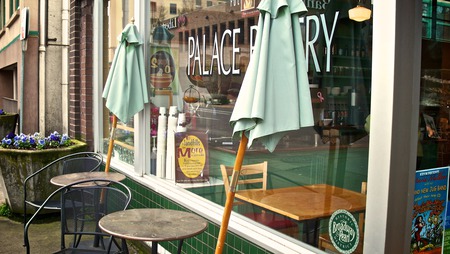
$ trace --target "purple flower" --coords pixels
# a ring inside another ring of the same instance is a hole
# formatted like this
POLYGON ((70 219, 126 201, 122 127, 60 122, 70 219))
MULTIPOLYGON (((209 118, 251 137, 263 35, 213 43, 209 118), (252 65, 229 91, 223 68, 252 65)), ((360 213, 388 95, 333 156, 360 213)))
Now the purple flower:
POLYGON ((8 134, 5 138, 2 139, 0 146, 4 148, 15 149, 23 149, 27 150, 57 148, 62 147, 66 147, 72 145, 73 143, 70 138, 67 134, 61 135, 56 131, 52 133, 47 137, 43 136, 37 132, 32 135, 28 135, 21 133, 20 135, 16 135, 13 133, 8 134))

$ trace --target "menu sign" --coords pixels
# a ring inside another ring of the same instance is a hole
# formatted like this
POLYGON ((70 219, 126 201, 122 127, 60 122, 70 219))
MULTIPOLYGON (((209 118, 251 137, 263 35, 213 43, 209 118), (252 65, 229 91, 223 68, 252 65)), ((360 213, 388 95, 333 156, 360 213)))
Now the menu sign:
POLYGON ((207 134, 199 132, 181 132, 175 134, 176 150, 176 166, 175 179, 177 183, 183 183, 204 182, 209 180, 208 153, 208 149, 207 134))
POLYGON ((444 228, 446 224, 447 190, 448 185, 449 167, 417 171, 416 176, 414 202, 413 208, 414 208, 411 227, 411 242, 410 253, 442 253, 446 253, 444 241, 444 228))

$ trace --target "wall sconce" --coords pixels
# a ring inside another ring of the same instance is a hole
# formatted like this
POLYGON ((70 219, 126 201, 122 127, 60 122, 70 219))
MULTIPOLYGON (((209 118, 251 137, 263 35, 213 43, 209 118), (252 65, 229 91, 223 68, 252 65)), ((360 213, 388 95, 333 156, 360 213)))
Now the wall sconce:
POLYGON ((364 20, 369 20, 371 17, 371 10, 361 5, 361 1, 360 0, 356 7, 353 8, 348 11, 349 17, 349 19, 359 22, 366 21, 364 20))

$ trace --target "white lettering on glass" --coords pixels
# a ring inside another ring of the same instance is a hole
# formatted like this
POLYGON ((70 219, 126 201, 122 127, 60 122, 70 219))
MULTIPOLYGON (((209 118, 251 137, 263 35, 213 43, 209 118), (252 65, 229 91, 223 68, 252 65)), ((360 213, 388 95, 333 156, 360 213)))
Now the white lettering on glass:
POLYGON ((328 30, 326 22, 325 15, 323 14, 320 15, 322 23, 323 28, 323 32, 325 39, 327 53, 326 66, 326 72, 330 72, 330 64, 331 46, 332 48, 331 43, 334 33, 337 21, 339 14, 339 12, 336 12, 332 27, 331 32, 332 33, 328 34, 328 30))
POLYGON ((233 35, 232 52, 232 74, 240 74, 240 69, 236 69, 236 53, 237 55, 240 51, 240 48, 237 48, 236 45, 236 39, 238 35, 240 32, 240 28, 236 28, 238 29, 233 29, 233 35))
POLYGON ((309 66, 309 55, 311 52, 311 56, 314 63, 315 68, 317 72, 321 72, 314 46, 314 45, 317 40, 319 36, 319 20, 317 16, 307 16, 306 19, 306 33, 305 37, 306 51, 306 66, 309 66), (311 39, 310 34, 314 34, 311 39), (313 24, 315 25, 311 25, 311 22, 315 23, 313 24))
POLYGON ((220 62, 221 63, 220 66, 221 67, 224 74, 224 75, 228 75, 230 73, 231 69, 230 67, 228 70, 225 70, 224 63, 224 50, 225 46, 224 46, 226 39, 226 35, 230 36, 231 38, 231 32, 228 28, 227 30, 225 30, 223 35, 222 38, 221 42, 220 59, 221 59, 220 62))
MULTIPOLYGON (((212 54, 211 61, 210 70, 213 70, 214 62, 215 59, 216 61, 217 66, 219 66, 219 60, 220 62, 219 53, 217 38, 217 31, 214 35, 214 40, 212 50, 212 54)), ((221 68, 217 68, 219 76, 220 74, 221 76, 221 68)), ((210 74, 212 74, 211 72, 210 74)))
MULTIPOLYGON (((211 75, 217 70, 218 75, 238 75, 241 73, 239 68, 236 64, 237 60, 237 56, 241 54, 241 50, 237 45, 237 38, 241 32, 241 28, 237 28, 232 30, 227 29, 220 35, 216 32, 214 33, 212 46, 206 45, 206 34, 201 35, 201 46, 198 36, 188 38, 188 43, 187 48, 188 52, 187 71, 188 75, 196 74, 201 75, 211 75), (211 50, 210 68, 207 70, 207 51, 211 50), (231 56, 226 53, 230 46, 226 47, 227 40, 231 41, 231 56), (228 68, 225 67, 229 64, 228 68)), ((325 14, 308 16, 299 18, 300 24, 306 28, 305 36, 305 49, 306 65, 309 66, 310 58, 313 63, 316 72, 321 72, 321 64, 315 46, 319 41, 319 36, 323 35, 324 44, 326 57, 323 64, 325 72, 330 72, 331 68, 331 51, 334 34, 336 29, 339 12, 335 12, 331 30, 328 29, 327 22, 325 14)), ((249 35, 250 41, 249 45, 250 59, 254 50, 254 40, 256 36, 258 26, 254 25, 250 27, 249 35)), ((330 1, 324 0, 322 4, 326 4, 330 1)))

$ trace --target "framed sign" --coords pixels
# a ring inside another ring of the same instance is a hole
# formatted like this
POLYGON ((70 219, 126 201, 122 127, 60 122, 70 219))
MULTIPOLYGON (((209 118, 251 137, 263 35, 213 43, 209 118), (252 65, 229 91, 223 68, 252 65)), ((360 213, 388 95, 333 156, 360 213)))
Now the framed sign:
POLYGON ((26 7, 22 9, 20 17, 21 17, 20 38, 20 40, 25 40, 28 38, 29 28, 29 7, 26 7))
POLYGON ((208 134, 201 132, 193 132, 180 132, 175 134, 175 147, 176 151, 175 162, 176 160, 175 181, 178 183, 186 183, 205 182, 209 180, 208 145, 208 134))

